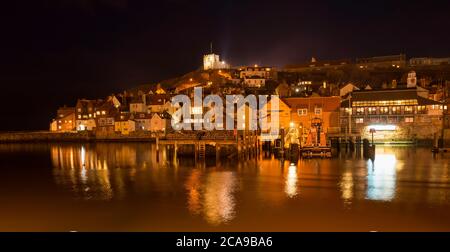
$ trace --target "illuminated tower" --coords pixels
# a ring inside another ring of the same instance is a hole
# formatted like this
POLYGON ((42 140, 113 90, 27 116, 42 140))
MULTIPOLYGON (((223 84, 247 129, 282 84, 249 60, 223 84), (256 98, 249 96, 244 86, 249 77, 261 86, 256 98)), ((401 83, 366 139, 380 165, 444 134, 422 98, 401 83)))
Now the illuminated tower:
POLYGON ((211 45, 210 54, 208 54, 204 55, 203 60, 203 68, 204 70, 217 69, 227 69, 231 67, 223 61, 220 61, 220 57, 218 54, 214 54, 212 50, 212 42, 211 45))

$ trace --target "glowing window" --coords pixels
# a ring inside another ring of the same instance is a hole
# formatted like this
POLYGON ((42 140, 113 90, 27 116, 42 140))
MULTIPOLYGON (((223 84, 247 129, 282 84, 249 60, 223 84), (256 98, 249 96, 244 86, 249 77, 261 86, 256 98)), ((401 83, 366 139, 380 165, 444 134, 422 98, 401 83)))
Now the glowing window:
POLYGON ((305 108, 301 108, 303 109, 297 109, 297 112, 299 116, 306 116, 308 114, 308 110, 305 108))
POLYGON ((322 108, 315 108, 315 110, 314 111, 316 115, 321 115, 322 113, 322 108))

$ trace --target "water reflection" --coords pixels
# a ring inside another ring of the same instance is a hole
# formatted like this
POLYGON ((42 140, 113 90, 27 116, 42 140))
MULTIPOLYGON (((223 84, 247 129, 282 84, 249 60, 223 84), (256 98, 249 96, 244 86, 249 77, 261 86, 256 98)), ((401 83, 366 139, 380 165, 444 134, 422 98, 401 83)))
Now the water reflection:
POLYGON ((126 184, 126 180, 130 181, 134 180, 137 170, 144 170, 153 163, 157 156, 149 155, 151 152, 151 145, 138 146, 140 145, 99 144, 95 145, 52 145, 50 148, 51 158, 53 165, 53 176, 56 183, 68 189, 74 193, 77 198, 85 199, 104 200, 110 200, 114 198, 121 199, 126 195, 126 191, 130 189, 126 184))
POLYGON ((187 192, 188 206, 188 210, 195 215, 203 215, 203 216, 207 222, 213 225, 217 225, 230 222, 236 216, 236 206, 235 193, 239 188, 235 172, 231 171, 221 171, 207 172, 204 176, 200 170, 194 169, 189 176, 185 185, 185 188, 187 192))
POLYGON ((340 184, 340 188, 342 193, 342 198, 346 204, 350 204, 354 196, 354 187, 353 176, 352 172, 344 172, 342 175, 340 184))
POLYGON ((388 201, 392 200, 395 196, 396 184, 396 168, 397 160, 395 154, 377 153, 374 161, 370 160, 367 161, 367 188, 366 197, 371 200, 375 200, 388 201))
POLYGON ((297 196, 297 181, 298 183, 297 174, 297 165, 296 167, 295 163, 291 163, 288 168, 288 170, 285 183, 285 191, 286 195, 290 198, 297 196))
MULTIPOLYGON (((110 144, 95 143, 97 144, 68 144, 52 145, 42 153, 51 155, 53 181, 65 192, 77 200, 81 199, 86 200, 86 204, 107 204, 116 200, 127 202, 107 205, 118 212, 134 216, 136 210, 140 210, 143 216, 176 226, 183 223, 193 223, 210 227, 232 226, 253 218, 260 220, 274 218, 278 218, 280 223, 286 223, 286 219, 303 218, 308 221, 316 220, 313 226, 323 222, 324 211, 328 215, 352 219, 339 211, 361 213, 362 208, 367 215, 382 215, 384 210, 380 210, 377 200, 389 205, 389 211, 402 213, 405 205, 441 206, 445 209, 450 209, 450 169, 449 156, 439 156, 435 159, 431 159, 431 153, 411 148, 378 147, 374 162, 346 155, 331 159, 301 159, 296 163, 282 162, 270 156, 256 160, 222 160, 220 164, 199 164, 191 159, 176 160, 162 147, 158 162, 154 145, 145 143, 110 144)), ((6 149, 0 145, 0 156, 6 149)), ((44 164, 44 168, 48 170, 48 164, 44 164)), ((277 225, 275 220, 271 225, 277 225)))

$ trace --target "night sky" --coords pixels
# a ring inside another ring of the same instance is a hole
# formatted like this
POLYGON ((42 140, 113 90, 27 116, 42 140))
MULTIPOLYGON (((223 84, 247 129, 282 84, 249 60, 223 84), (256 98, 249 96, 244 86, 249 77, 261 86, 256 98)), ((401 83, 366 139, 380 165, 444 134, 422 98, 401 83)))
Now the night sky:
POLYGON ((405 53, 408 57, 423 56, 450 56, 450 4, 446 1, 396 1, 310 1, 197 1, 179 0, 159 1, 103 0, 70 0, 24 1, 2 1, 0 8, 0 82, 1 90, 0 103, 2 111, 0 130, 19 130, 46 129, 58 106, 75 104, 77 98, 100 98, 143 83, 152 83, 189 72, 201 67, 203 54, 209 52, 209 43, 213 42, 215 52, 233 65, 258 64, 279 66, 307 61, 313 56, 319 59, 336 59, 405 53))

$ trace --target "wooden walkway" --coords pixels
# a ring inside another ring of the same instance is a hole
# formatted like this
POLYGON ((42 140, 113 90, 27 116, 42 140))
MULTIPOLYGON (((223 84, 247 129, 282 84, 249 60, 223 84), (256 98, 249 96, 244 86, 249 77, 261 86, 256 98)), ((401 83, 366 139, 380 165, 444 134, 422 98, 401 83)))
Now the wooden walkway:
POLYGON ((240 132, 237 136, 226 136, 218 134, 214 134, 206 136, 184 135, 171 135, 163 137, 156 136, 156 147, 158 152, 160 147, 169 145, 173 146, 174 151, 176 156, 178 152, 178 147, 185 145, 195 145, 195 151, 194 155, 196 159, 204 159, 206 156, 206 147, 207 145, 215 147, 216 153, 216 158, 220 158, 220 150, 221 146, 228 145, 232 145, 236 146, 238 157, 244 157, 252 155, 256 155, 259 148, 259 143, 258 138, 254 132, 248 132, 244 133, 240 132))

